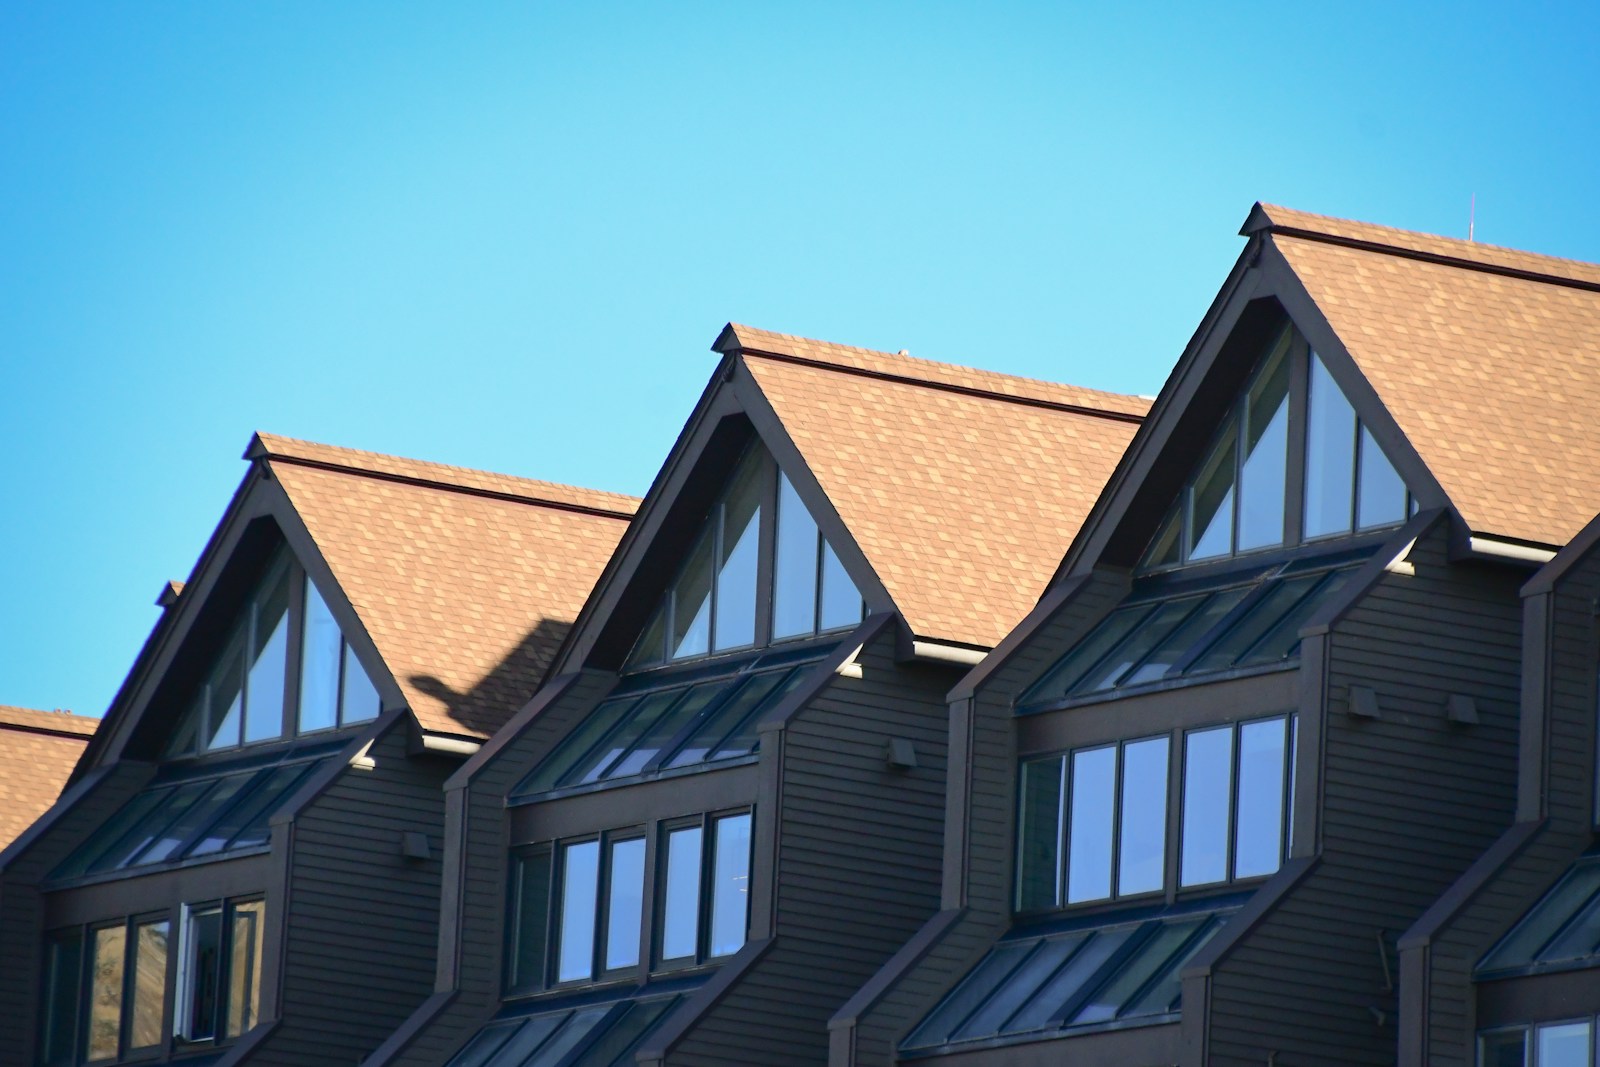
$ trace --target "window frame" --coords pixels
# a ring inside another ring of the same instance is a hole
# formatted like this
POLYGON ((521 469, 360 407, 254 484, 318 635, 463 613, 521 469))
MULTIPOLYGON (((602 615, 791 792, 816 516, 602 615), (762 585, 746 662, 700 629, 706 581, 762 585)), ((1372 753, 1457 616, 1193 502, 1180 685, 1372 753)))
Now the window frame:
MULTIPOLYGON (((510 850, 506 884, 507 899, 501 986, 505 999, 517 999, 598 987, 657 975, 687 972, 726 960, 734 953, 710 956, 717 827, 721 820, 743 816, 750 820, 750 846, 745 862, 746 879, 751 879, 756 847, 754 805, 745 804, 684 816, 665 817, 518 846, 510 850), (594 841, 600 846, 590 970, 587 976, 559 981, 561 906, 565 877, 565 848, 594 841), (660 954, 665 925, 667 841, 670 833, 687 828, 699 829, 702 837, 697 869, 700 880, 695 902, 695 951, 690 955, 665 961, 660 954), (607 969, 609 906, 613 882, 615 845, 638 840, 645 842, 636 963, 607 969), (518 973, 519 949, 530 917, 524 913, 526 861, 542 856, 550 856, 542 917, 537 920, 544 947, 537 960, 527 961, 539 971, 533 979, 518 973)), ((741 949, 748 940, 753 908, 747 895, 741 949)))
POLYGON ((384 696, 372 674, 335 616, 339 637, 339 660, 334 698, 335 724, 301 730, 302 677, 309 604, 308 590, 314 591, 333 616, 330 600, 288 546, 281 543, 267 554, 266 562, 257 569, 215 646, 209 648, 193 684, 184 689, 178 705, 184 709, 175 731, 162 743, 162 760, 184 761, 231 756, 245 751, 292 743, 301 738, 333 733, 375 721, 384 713, 384 696), (284 614, 285 646, 280 727, 276 735, 248 741, 245 726, 249 716, 248 681, 254 665, 249 658, 257 605, 268 593, 281 569, 288 596, 284 614), (210 746, 206 739, 211 730, 211 702, 209 691, 217 665, 241 634, 245 651, 241 669, 243 700, 237 742, 210 746), (345 718, 345 678, 352 656, 377 696, 376 715, 359 719, 345 718), (189 734, 181 749, 175 742, 189 734))
POLYGON ((1275 874, 1292 855, 1299 748, 1299 710, 1282 708, 1266 713, 1250 712, 1227 718, 1186 718, 1166 726, 1126 735, 1087 737, 1070 744, 1018 755, 1013 793, 1013 829, 1011 906, 1014 916, 1030 918, 1119 908, 1131 904, 1161 901, 1169 903, 1232 891, 1261 883, 1275 874), (1066 899, 1070 864, 1071 771, 1062 784, 1056 840, 1056 904, 1040 907, 1023 907, 1025 838, 1024 807, 1025 766, 1069 763, 1075 754, 1116 746, 1112 835, 1112 895, 1071 902, 1066 899), (1227 801, 1226 878, 1187 886, 1182 881, 1183 832, 1186 820, 1184 792, 1187 781, 1187 739, 1190 734, 1223 729, 1230 731, 1229 782, 1227 801), (1268 873, 1237 876, 1237 834, 1241 732, 1247 725, 1277 721, 1285 724, 1278 867, 1268 873), (1162 888, 1120 895, 1120 859, 1123 831, 1122 790, 1126 746, 1159 739, 1167 740, 1167 767, 1162 888))
POLYGON ((176 1053, 209 1047, 226 1048, 263 1021, 258 1008, 266 979, 265 893, 253 893, 145 910, 124 915, 63 925, 46 930, 40 940, 46 951, 41 962, 40 1007, 34 1030, 38 1045, 34 1060, 43 1067, 93 1067, 164 1059, 176 1053), (213 908, 220 910, 223 935, 217 966, 218 996, 213 1036, 197 1039, 184 1037, 187 1019, 186 957, 190 940, 189 923, 192 913, 213 908), (230 993, 231 947, 229 933, 237 906, 261 904, 262 916, 261 949, 253 965, 258 1013, 239 1034, 227 1035, 225 1018, 230 993), (123 938, 115 1055, 90 1059, 89 1054, 91 1004, 94 988, 94 948, 96 935, 107 930, 122 930, 123 938), (154 1044, 132 1048, 138 998, 139 934, 144 927, 163 924, 167 927, 158 1016, 160 1036, 154 1044), (75 939, 78 957, 65 1021, 55 1014, 60 1007, 50 995, 57 981, 51 947, 75 939), (53 1021, 60 1021, 71 1031, 65 1036, 71 1050, 66 1058, 45 1059, 44 1039, 53 1021))
POLYGON ((1292 322, 1286 319, 1259 355, 1198 455, 1199 459, 1185 477, 1173 501, 1162 513, 1148 544, 1141 551, 1135 570, 1138 575, 1165 573, 1270 555, 1395 528, 1417 513, 1418 499, 1398 467, 1385 455, 1405 489, 1401 518, 1365 526, 1359 525, 1363 435, 1372 436, 1369 424, 1335 379, 1327 363, 1292 322), (1287 334, 1287 348, 1283 355, 1289 370, 1283 501, 1283 539, 1277 543, 1240 549, 1241 488, 1245 463, 1244 441, 1250 394, 1287 334), (1310 387, 1313 361, 1320 361, 1352 410, 1350 528, 1343 530, 1306 536, 1307 472, 1310 426, 1310 387), (1191 556, 1194 541, 1192 496, 1197 476, 1230 433, 1235 436, 1230 507, 1232 511, 1228 551, 1196 558, 1191 556), (1157 547, 1176 526, 1176 561, 1152 562, 1157 547))
POLYGON ((1055 755, 1031 756, 1019 761, 1017 811, 1021 830, 1022 764, 1048 764, 1059 760, 1062 768, 1056 842, 1055 904, 1049 907, 1024 909, 1022 905, 1022 833, 1017 833, 1013 898, 1013 909, 1019 914, 1042 913, 1158 899, 1167 893, 1168 870, 1171 847, 1172 821, 1170 817, 1173 750, 1171 730, 1082 744, 1055 755), (1123 802, 1126 751, 1128 746, 1153 741, 1165 741, 1167 766, 1163 784, 1167 796, 1163 814, 1162 883, 1158 889, 1121 893, 1121 857, 1124 819, 1123 802), (1077 901, 1068 901, 1071 870, 1070 848, 1072 805, 1078 786, 1073 764, 1076 755, 1114 749, 1111 781, 1112 799, 1109 862, 1110 894, 1077 901))
POLYGON ((1541 1067, 1537 1036, 1543 1031, 1559 1027, 1583 1024, 1588 1025, 1588 1062, 1590 1067, 1600 1064, 1600 1015, 1592 1015, 1495 1026, 1477 1030, 1474 1035, 1474 1063, 1481 1067, 1489 1067, 1485 1059, 1486 1041, 1498 1037, 1519 1034, 1523 1036, 1523 1067, 1541 1067))
POLYGON ((1177 869, 1174 873, 1179 893, 1214 890, 1265 880, 1279 870, 1289 857, 1292 838, 1296 751, 1298 736, 1296 711, 1243 717, 1228 722, 1179 728, 1181 758, 1179 766, 1177 869), (1187 884, 1183 882, 1182 859, 1183 832, 1188 820, 1182 799, 1188 776, 1187 754, 1189 735, 1223 729, 1231 730, 1225 866, 1225 877, 1220 880, 1187 884), (1282 769, 1278 864, 1272 871, 1242 876, 1237 875, 1239 807, 1242 759, 1243 754, 1241 741, 1244 728, 1251 724, 1283 721, 1284 743, 1282 769))
MULTIPOLYGON (((799 494, 798 489, 758 438, 749 441, 740 451, 725 482, 714 499, 682 557, 676 562, 655 606, 629 648, 622 670, 624 675, 671 668, 812 639, 849 630, 868 616, 866 599, 852 575, 850 581, 861 601, 860 615, 847 623, 823 626, 824 583, 829 553, 839 555, 799 494), (730 494, 748 462, 760 465, 755 479, 759 493, 753 641, 736 646, 717 647, 719 568, 723 555, 724 513, 730 494), (815 533, 812 575, 812 629, 803 632, 774 636, 779 516, 785 481, 802 507, 815 533), (678 584, 702 547, 709 542, 709 579, 706 651, 672 656, 678 584), (661 648, 647 652, 646 640, 659 633, 661 648)), ((849 574, 841 559, 839 567, 849 574)))

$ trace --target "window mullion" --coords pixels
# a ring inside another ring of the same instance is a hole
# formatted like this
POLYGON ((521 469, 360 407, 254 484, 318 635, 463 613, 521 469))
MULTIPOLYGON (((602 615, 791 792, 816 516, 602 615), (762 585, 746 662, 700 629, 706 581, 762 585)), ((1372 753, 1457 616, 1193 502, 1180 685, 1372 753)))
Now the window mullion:
POLYGON ((754 637, 757 647, 773 642, 773 611, 777 530, 778 484, 776 463, 769 457, 763 468, 763 483, 760 495, 756 581, 756 599, 754 637))
POLYGON ((300 680, 306 612, 305 593, 306 573, 297 563, 291 563, 288 576, 289 588, 289 601, 287 609, 284 697, 282 738, 291 738, 298 735, 298 711, 300 703, 300 680))
POLYGON ((1110 842, 1111 851, 1110 862, 1110 882, 1111 898, 1115 899, 1121 896, 1120 860, 1121 846, 1123 772, 1126 741, 1119 741, 1116 746, 1112 771, 1112 816, 1110 842))
POLYGON ((1058 795, 1058 811, 1055 902, 1056 907, 1064 906, 1066 899, 1066 891, 1067 829, 1070 810, 1068 788, 1068 767, 1070 761, 1068 755, 1063 755, 1060 760, 1058 795))
POLYGON ((1286 545, 1298 545, 1303 539, 1304 503, 1308 421, 1309 346, 1297 332, 1288 357, 1290 364, 1288 447, 1285 475, 1284 540, 1286 545))
POLYGON ((1227 790, 1227 828, 1224 860, 1225 882, 1235 881, 1238 821, 1239 780, 1241 765, 1242 732, 1240 723, 1236 722, 1230 728, 1231 741, 1230 768, 1227 790))

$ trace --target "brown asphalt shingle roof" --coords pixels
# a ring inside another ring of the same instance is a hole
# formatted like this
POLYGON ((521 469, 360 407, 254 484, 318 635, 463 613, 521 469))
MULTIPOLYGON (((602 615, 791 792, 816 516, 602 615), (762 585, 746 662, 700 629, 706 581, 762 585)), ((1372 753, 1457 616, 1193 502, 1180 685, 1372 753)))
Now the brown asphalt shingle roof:
POLYGON ((1600 269, 1597 265, 1262 206, 1276 246, 1473 532, 1557 547, 1569 540, 1600 510, 1600 317, 1600 269))
POLYGON ((1150 406, 1145 399, 1049 383, 784 335, 732 324, 725 347, 742 348, 746 365, 880 580, 918 637, 992 648, 1033 607, 1150 406))
POLYGON ((639 504, 630 497, 257 434, 250 453, 270 465, 424 729, 469 737, 487 737, 531 696, 639 504))
POLYGON ((58 711, 41 711, 0 704, 0 849, 4 849, 49 808, 58 796, 100 720, 58 711))

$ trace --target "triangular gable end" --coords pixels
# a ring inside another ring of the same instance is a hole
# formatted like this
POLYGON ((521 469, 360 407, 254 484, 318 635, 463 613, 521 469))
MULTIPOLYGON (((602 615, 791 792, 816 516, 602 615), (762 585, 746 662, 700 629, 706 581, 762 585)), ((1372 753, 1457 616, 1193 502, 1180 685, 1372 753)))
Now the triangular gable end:
POLYGON ((373 720, 380 714, 380 696, 321 592, 287 547, 280 547, 244 600, 195 690, 165 752, 168 757, 194 755, 288 739, 373 720))
POLYGON ((83 766, 125 758, 166 759, 291 740, 373 720, 383 708, 404 703, 286 494, 258 460, 247 476, 178 597, 163 587, 164 611, 98 733, 104 744, 83 766))
POLYGON ((771 644, 854 626, 864 618, 863 596, 787 475, 757 436, 747 445, 723 491, 715 501, 628 659, 628 668, 637 669, 771 644))
POLYGON ((895 606, 778 419, 764 401, 736 352, 726 352, 711 378, 551 668, 552 677, 579 669, 628 670, 675 663, 833 630, 877 612, 895 611, 895 606), (817 567, 813 602, 799 592, 800 544, 814 530, 817 567), (719 611, 699 595, 705 589, 722 606, 716 578, 726 569, 725 587, 743 590, 719 611), (754 608, 748 596, 751 556, 755 559, 754 608), (680 585, 689 610, 678 607, 680 585))
POLYGON ((1236 397, 1232 400, 1210 445, 1185 481, 1141 560, 1142 570, 1169 568, 1393 526, 1416 512, 1416 499, 1319 354, 1311 348, 1291 323, 1279 327, 1236 397))

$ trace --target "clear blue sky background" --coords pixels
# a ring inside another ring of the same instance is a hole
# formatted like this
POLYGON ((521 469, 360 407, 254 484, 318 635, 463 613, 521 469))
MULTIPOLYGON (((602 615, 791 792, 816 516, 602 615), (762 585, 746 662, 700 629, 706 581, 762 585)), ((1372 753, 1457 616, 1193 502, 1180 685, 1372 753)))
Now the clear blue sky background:
POLYGON ((1155 393, 1239 251, 1238 227, 1254 200, 1464 237, 1474 192, 1479 240, 1600 261, 1600 4, 826 4, 50 4, 7 3, 0 17, 0 702, 102 714, 158 614, 151 602, 164 579, 186 576, 246 468, 238 458, 253 429, 639 494, 645 489, 715 363, 707 348, 725 320, 1120 391, 1155 393))

